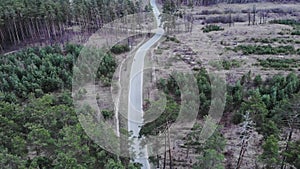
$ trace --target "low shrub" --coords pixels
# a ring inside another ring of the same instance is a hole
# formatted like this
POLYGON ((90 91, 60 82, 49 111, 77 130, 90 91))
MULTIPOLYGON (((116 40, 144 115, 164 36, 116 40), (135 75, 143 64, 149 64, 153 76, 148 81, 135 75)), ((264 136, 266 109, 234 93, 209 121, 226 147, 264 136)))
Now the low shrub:
POLYGON ((299 22, 295 20, 289 19, 285 19, 287 20, 272 20, 268 22, 271 24, 278 24, 289 25, 293 26, 298 25, 300 25, 300 22, 299 22))
POLYGON ((224 60, 222 61, 222 65, 225 70, 230 70, 232 68, 236 68, 241 66, 241 61, 239 61, 234 59, 232 60, 224 60))
POLYGON ((202 29, 204 33, 206 33, 214 31, 221 31, 225 29, 217 25, 208 25, 202 28, 202 29))
POLYGON ((114 115, 114 112, 112 111, 106 110, 102 110, 101 112, 103 117, 105 120, 112 119, 114 115))
POLYGON ((111 48, 111 52, 115 54, 119 54, 130 51, 130 49, 128 45, 116 45, 111 48))
POLYGON ((288 58, 290 59, 285 58, 287 59, 268 58, 266 59, 258 59, 259 65, 265 68, 273 68, 277 70, 293 70, 293 68, 296 68, 300 66, 300 60, 298 59, 288 58))
POLYGON ((297 54, 298 49, 296 51, 294 47, 289 45, 285 46, 281 46, 273 47, 270 45, 263 45, 265 46, 259 45, 240 45, 236 47, 232 49, 232 50, 236 52, 238 51, 242 51, 244 55, 254 54, 261 55, 267 54, 271 55, 284 54, 297 54))
POLYGON ((170 37, 168 36, 166 40, 167 41, 172 41, 176 43, 180 43, 180 41, 175 37, 170 37))

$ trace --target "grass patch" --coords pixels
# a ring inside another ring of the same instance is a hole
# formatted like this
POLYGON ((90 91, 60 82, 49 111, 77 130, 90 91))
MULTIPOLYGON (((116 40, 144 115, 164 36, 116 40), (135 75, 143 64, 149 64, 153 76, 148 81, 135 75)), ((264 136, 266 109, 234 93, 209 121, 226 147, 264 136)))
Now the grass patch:
POLYGON ((229 70, 233 68, 237 68, 241 66, 242 63, 243 62, 235 59, 231 59, 233 60, 224 60, 222 61, 222 65, 225 70, 229 70))
POLYGON ((164 52, 163 51, 162 49, 156 49, 155 51, 154 49, 154 53, 160 55, 164 52))
POLYGON ((229 60, 225 60, 225 59, 221 61, 209 61, 209 65, 211 65, 213 67, 217 68, 219 70, 223 69, 225 70, 229 70, 233 68, 237 68, 241 66, 243 62, 244 61, 240 61, 235 59, 229 60))
POLYGON ((211 62, 210 60, 208 64, 213 67, 216 68, 218 69, 216 70, 221 70, 222 68, 222 62, 217 60, 211 60, 211 62))

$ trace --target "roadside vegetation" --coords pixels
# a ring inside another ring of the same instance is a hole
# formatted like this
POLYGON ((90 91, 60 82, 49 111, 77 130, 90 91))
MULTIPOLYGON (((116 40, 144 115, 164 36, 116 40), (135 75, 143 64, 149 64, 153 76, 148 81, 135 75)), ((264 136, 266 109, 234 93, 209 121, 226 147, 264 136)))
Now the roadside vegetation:
POLYGON ((116 45, 111 48, 111 52, 114 54, 119 54, 130 51, 130 49, 128 45, 116 45))

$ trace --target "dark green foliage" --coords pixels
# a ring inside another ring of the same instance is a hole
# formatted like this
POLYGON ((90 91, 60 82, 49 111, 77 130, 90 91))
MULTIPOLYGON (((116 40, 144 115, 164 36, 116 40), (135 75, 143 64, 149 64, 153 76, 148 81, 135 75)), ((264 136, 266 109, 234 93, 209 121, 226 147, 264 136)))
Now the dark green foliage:
POLYGON ((68 53, 72 54, 77 60, 78 55, 79 57, 80 52, 83 47, 82 46, 77 44, 73 44, 67 43, 65 46, 65 52, 68 53))
MULTIPOLYGON (((40 96, 44 93, 54 92, 58 90, 69 89, 71 88, 72 80, 72 69, 74 56, 70 53, 70 49, 65 55, 58 46, 49 46, 41 49, 35 48, 29 48, 18 53, 0 57, 0 80, 2 85, 0 87, 0 91, 9 93, 13 94, 19 98, 27 98, 30 93, 36 93, 36 96, 40 96)), ((76 46, 74 49, 75 50, 79 49, 76 46)))
POLYGON ((147 123, 143 125, 140 132, 140 136, 145 136, 150 134, 152 135, 156 135, 159 131, 164 130, 167 128, 167 123, 170 123, 175 122, 176 118, 178 117, 180 105, 176 102, 180 102, 180 95, 179 87, 174 78, 174 77, 171 76, 166 80, 161 78, 158 84, 158 88, 162 90, 166 93, 167 97, 166 107, 165 108, 159 117, 157 117, 154 121, 147 123))
MULTIPOLYGON (((167 125, 167 122, 170 123, 174 122, 178 116, 180 105, 180 99, 181 95, 180 90, 178 84, 180 80, 184 79, 184 75, 177 75, 176 81, 172 75, 167 79, 160 79, 158 83, 158 88, 164 91, 167 96, 167 100, 166 107, 162 114, 155 120, 144 125, 140 132, 140 136, 152 134, 153 135, 157 134, 157 132, 165 129, 167 125)), ((209 76, 204 68, 202 68, 194 75, 197 81, 199 91, 199 95, 200 105, 198 115, 199 117, 203 117, 208 114, 209 109, 211 102, 211 88, 209 76)))
POLYGON ((152 10, 152 8, 150 4, 146 5, 145 6, 144 11, 147 12, 151 12, 152 10))
POLYGON ((295 94, 292 94, 292 96, 288 98, 285 98, 278 103, 272 111, 272 113, 271 115, 274 122, 280 127, 289 127, 298 128, 300 127, 296 125, 300 123, 300 117, 298 114, 300 113, 299 100, 299 93, 295 94))
POLYGON ((194 165, 193 169, 207 169, 211 168, 220 169, 225 169, 223 162, 224 160, 224 155, 221 153, 220 153, 213 149, 206 149, 208 150, 204 150, 203 155, 204 156, 200 157, 197 158, 198 162, 195 164, 194 165))
POLYGON ((269 44, 277 42, 281 44, 293 43, 297 43, 295 44, 299 43, 298 41, 293 39, 277 38, 251 38, 249 41, 257 43, 259 43, 257 42, 269 44))
MULTIPOLYGON (((225 111, 232 111, 237 110, 240 106, 243 100, 244 94, 244 88, 241 84, 238 80, 234 86, 228 86, 227 89, 227 95, 225 111)), ((242 113, 241 113, 238 111, 236 111, 233 117, 233 122, 236 124, 240 123, 242 120, 242 113)))
POLYGON ((227 111, 233 111, 232 122, 235 124, 239 124, 244 120, 243 117, 247 112, 249 112, 253 121, 256 122, 257 130, 261 133, 266 137, 272 135, 278 137, 280 128, 287 125, 285 121, 287 117, 288 112, 295 112, 287 107, 291 101, 287 101, 292 98, 293 98, 294 94, 299 92, 300 87, 299 78, 296 74, 291 73, 285 77, 281 75, 276 75, 272 78, 263 81, 259 75, 256 76, 253 81, 249 80, 245 81, 242 86, 239 82, 234 86, 229 86, 227 94, 231 96, 232 102, 231 104, 227 103, 226 108, 227 111))
POLYGON ((119 168, 126 168, 124 164, 120 163, 115 156, 105 151, 91 140, 85 133, 79 122, 73 106, 70 100, 72 100, 70 92, 65 91, 65 93, 45 95, 40 98, 34 98, 32 95, 25 105, 21 105, 13 103, 9 103, 0 101, 0 122, 1 126, 0 131, 0 166, 6 168, 62 168, 103 168, 106 164, 108 168, 114 163, 118 163, 119 168), (29 153, 31 158, 28 158, 29 153))
POLYGON ((279 148, 278 141, 274 135, 272 135, 268 137, 262 147, 263 147, 263 153, 260 157, 261 160, 265 163, 267 168, 272 169, 277 169, 280 161, 279 160, 279 148))
MULTIPOLYGON (((210 138, 204 143, 200 143, 199 136, 201 131, 202 131, 201 128, 197 123, 192 129, 191 133, 187 136, 187 145, 186 143, 187 148, 194 147, 199 155, 197 156, 197 160, 195 164, 193 165, 193 169, 205 169, 213 167, 213 168, 220 169, 224 169, 224 163, 223 165, 224 158, 223 151, 225 147, 226 143, 226 141, 220 131, 220 127, 216 126, 216 130, 210 138)), ((207 119, 210 117, 206 117, 206 120, 208 120, 208 123, 212 123, 209 125, 217 125, 207 119)))
POLYGON ((265 68, 273 68, 277 70, 288 70, 286 71, 293 70, 294 68, 298 68, 300 65, 300 60, 298 59, 290 58, 292 59, 282 59, 272 58, 269 58, 265 59, 258 59, 259 65, 265 68))
MULTIPOLYGON (((82 46, 69 44, 63 50, 57 46, 50 46, 43 48, 30 48, 14 54, 10 54, 6 56, 1 56, 0 60, 1 64, 0 69, 1 82, 0 101, 0 159, 0 166, 6 168, 102 168, 107 164, 109 169, 112 166, 118 166, 118 168, 136 168, 132 165, 127 165, 129 162, 125 160, 121 162, 113 155, 105 151, 91 140, 85 133, 78 120, 78 118, 73 106, 73 101, 70 90, 71 90, 73 69, 73 61, 81 54, 82 46)), ((98 55, 102 57, 101 63, 93 63, 100 66, 99 71, 103 77, 111 77, 116 65, 114 58, 109 54, 104 54, 96 50, 85 49, 84 54, 92 59, 94 55, 98 55)), ((103 115, 107 120, 113 116, 113 112, 108 111, 104 111, 103 115)), ((81 88, 78 93, 82 98, 87 93, 86 89, 81 88)), ((88 70, 80 69, 87 72, 79 72, 79 74, 89 73, 88 70)))
POLYGON ((255 76, 254 81, 254 85, 256 86, 260 86, 262 83, 262 79, 260 75, 256 75, 258 76, 255 76))
POLYGON ((284 153, 284 154, 287 158, 287 162, 293 165, 297 168, 300 168, 300 140, 297 141, 289 143, 289 147, 288 148, 284 153))
POLYGON ((199 92, 199 98, 200 102, 199 113, 198 112, 199 117, 202 117, 208 114, 209 109, 211 102, 211 88, 210 79, 207 72, 204 68, 201 68, 200 71, 195 74, 196 79, 197 81, 199 92))
POLYGON ((242 114, 246 114, 246 112, 249 112, 254 122, 256 122, 256 125, 259 131, 260 130, 262 129, 262 125, 266 122, 266 117, 268 114, 268 110, 264 102, 263 101, 261 96, 258 90, 254 90, 256 91, 251 91, 251 96, 248 101, 243 102, 241 105, 240 111, 244 113, 242 114))
POLYGON ((110 51, 115 54, 119 54, 130 51, 130 49, 128 45, 116 45, 112 47, 110 51))
POLYGON ((233 115, 231 121, 232 119, 232 123, 237 125, 238 124, 242 123, 243 121, 243 116, 242 112, 238 111, 236 111, 233 115))
POLYGON ((206 33, 214 31, 221 31, 225 29, 217 25, 207 25, 201 29, 204 31, 202 32, 206 33))
POLYGON ((109 86, 113 77, 113 75, 117 66, 116 60, 115 59, 112 55, 108 53, 109 54, 104 54, 103 58, 101 60, 100 64, 98 68, 97 74, 97 78, 98 78, 102 81, 105 86, 109 86))
POLYGON ((163 13, 166 14, 173 14, 176 10, 176 5, 174 1, 172 0, 165 0, 163 4, 163 13))
POLYGON ((272 20, 268 22, 272 24, 276 24, 291 25, 292 26, 296 25, 300 25, 300 22, 299 22, 295 20, 288 19, 284 20, 272 20))
POLYGON ((114 115, 114 112, 112 111, 106 110, 102 110, 101 112, 103 117, 104 117, 105 120, 110 119, 112 119, 114 115))
POLYGON ((266 45, 262 46, 258 45, 240 45, 236 47, 232 49, 232 50, 236 52, 239 51, 243 51, 241 52, 245 55, 253 54, 262 55, 270 54, 268 55, 288 54, 296 54, 299 52, 293 47, 295 46, 288 46, 290 45, 285 46, 281 46, 273 47, 270 45, 266 45))
POLYGON ((180 43, 180 41, 175 37, 170 37, 168 35, 166 41, 172 41, 176 43, 180 43))
POLYGON ((292 35, 300 35, 300 30, 294 30, 296 31, 292 31, 291 34, 292 35))
POLYGON ((157 135, 158 132, 161 131, 165 130, 167 127, 167 123, 171 123, 175 122, 175 121, 178 116, 180 108, 178 104, 170 97, 168 97, 167 100, 166 107, 165 109, 160 116, 155 119, 154 121, 147 123, 144 125, 142 127, 139 134, 141 136, 153 135, 157 135))
POLYGON ((266 121, 268 122, 263 123, 262 128, 261 126, 262 133, 263 133, 265 137, 269 137, 267 136, 273 135, 277 138, 279 138, 280 130, 278 129, 277 125, 274 121, 270 120, 266 121))

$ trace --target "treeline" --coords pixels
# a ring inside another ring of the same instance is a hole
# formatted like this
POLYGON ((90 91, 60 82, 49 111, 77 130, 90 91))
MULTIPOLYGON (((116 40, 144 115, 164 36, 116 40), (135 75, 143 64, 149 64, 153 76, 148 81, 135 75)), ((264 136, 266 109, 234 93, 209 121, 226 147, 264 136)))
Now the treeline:
MULTIPOLYGON (((182 5, 191 6, 205 6, 212 5, 220 3, 226 3, 230 4, 237 3, 248 3, 263 2, 260 0, 159 0, 159 2, 163 3, 168 2, 166 3, 171 2, 177 5, 178 6, 182 5)), ((299 0, 264 0, 264 2, 289 2, 287 1, 294 2, 300 2, 299 0)))
MULTIPOLYGON (((81 33, 86 32, 91 32, 99 28, 104 24, 126 15, 140 11, 141 4, 139 1, 135 2, 128 0, 71 0, 73 1, 65 0, 0 0, 0 52, 12 45, 16 45, 22 42, 45 40, 52 42, 58 38, 63 36, 69 32, 73 32, 71 26, 79 26, 77 32, 81 33)), ((68 39, 62 37, 61 41, 67 41, 68 39)))

